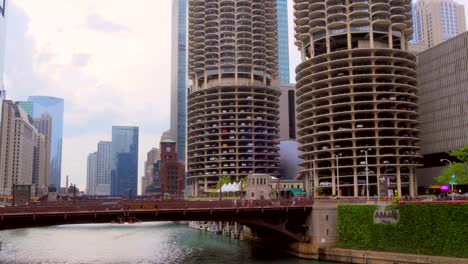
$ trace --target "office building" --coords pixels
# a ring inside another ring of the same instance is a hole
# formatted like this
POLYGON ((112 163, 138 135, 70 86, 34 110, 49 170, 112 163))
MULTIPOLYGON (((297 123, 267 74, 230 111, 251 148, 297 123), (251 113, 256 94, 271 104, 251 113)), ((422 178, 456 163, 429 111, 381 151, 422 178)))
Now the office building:
POLYGON ((49 179, 48 175, 49 171, 48 169, 50 164, 49 160, 48 149, 49 149, 47 145, 46 138, 43 134, 38 133, 36 145, 34 146, 33 163, 32 187, 34 195, 38 196, 42 196, 47 194, 49 183, 48 181, 49 179))
POLYGON ((303 173, 307 180, 307 191, 314 195, 319 189, 330 195, 355 196, 369 195, 390 196, 415 195, 415 170, 418 165, 419 153, 418 107, 416 57, 408 52, 408 41, 412 38, 411 0, 375 2, 361 1, 319 0, 315 1, 299 0, 295 2, 295 42, 301 54, 302 62, 296 69, 296 92, 297 138, 300 145, 303 173))
POLYGON ((187 82, 187 45, 186 41, 187 35, 187 0, 172 0, 172 35, 171 88, 171 124, 170 131, 172 136, 171 138, 177 142, 179 157, 180 160, 185 160, 187 112, 187 91, 188 87, 187 82))
POLYGON ((459 34, 466 31, 464 6, 452 0, 418 0, 413 6, 413 18, 414 38, 413 42, 424 46, 430 48, 459 34))
MULTIPOLYGON (((6 39, 6 12, 7 2, 9 2, 9 0, 0 0, 0 109, 2 109, 2 103, 4 99, 5 101, 5 93, 3 76, 4 70, 4 58, 6 39)), ((1 114, 0 116, 0 122, 1 120, 1 114)))
POLYGON ((288 15, 287 0, 277 0, 277 19, 278 29, 277 27, 278 35, 278 71, 279 73, 278 78, 281 83, 290 84, 289 54, 289 46, 288 23, 288 15))
POLYGON ((160 158, 160 152, 158 148, 152 148, 147 154, 147 158, 144 164, 144 172, 145 174, 142 178, 142 193, 145 194, 145 189, 153 184, 154 176, 153 178, 154 173, 153 168, 154 170, 154 163, 156 163, 160 158))
POLYGON ((89 154, 87 160, 87 183, 86 194, 92 196, 96 195, 97 177, 97 152, 95 152, 89 154))
POLYGON ((2 106, 2 123, 0 133, 0 197, 11 197, 14 185, 32 185, 33 172, 34 166, 34 150, 38 142, 38 133, 35 127, 33 126, 29 116, 17 105, 11 101, 5 100, 2 106))
POLYGON ((97 155, 96 160, 97 166, 95 195, 101 195, 99 196, 107 195, 111 195, 111 176, 112 154, 112 142, 108 141, 99 141, 97 147, 97 155))
POLYGON ((138 168, 138 151, 139 129, 138 127, 121 126, 112 126, 112 138, 111 155, 112 159, 111 170, 111 196, 137 196, 138 168))
POLYGON ((178 159, 177 154, 176 142, 172 140, 165 140, 160 143, 161 157, 159 175, 159 185, 162 195, 169 195, 173 198, 179 199, 183 198, 183 191, 185 187, 184 179, 185 171, 185 164, 178 159))
MULTIPOLYGON (((36 128, 38 131, 38 133, 44 135, 45 145, 45 150, 46 160, 49 161, 45 165, 45 178, 46 176, 45 182, 47 183, 46 187, 49 186, 50 182, 51 166, 50 159, 51 161, 51 148, 52 126, 52 118, 50 114, 46 113, 41 115, 41 117, 37 118, 33 118, 33 124, 36 128)), ((22 109, 23 108, 24 104, 23 103, 22 109)))
POLYGON ((418 169, 418 184, 420 188, 420 192, 424 192, 424 187, 428 187, 433 184, 437 184, 435 177, 439 176, 441 171, 448 163, 440 161, 443 159, 456 160, 448 155, 449 152, 468 144, 468 76, 467 72, 468 66, 468 31, 457 36, 418 54, 418 86, 420 90, 420 125, 422 143, 423 167, 418 169))
POLYGON ((62 148, 63 134, 63 120, 64 104, 64 100, 60 98, 51 97, 47 96, 30 96, 27 101, 33 102, 33 118, 40 118, 44 114, 49 114, 52 118, 51 144, 50 159, 51 164, 50 167, 50 184, 57 187, 60 187, 61 181, 62 148))
POLYGON ((279 109, 280 107, 279 116, 280 140, 292 139, 296 139, 296 122, 295 105, 296 107, 295 100, 295 84, 281 84, 280 88, 281 90, 281 95, 279 99, 279 109))
POLYGON ((235 181, 254 173, 266 173, 275 176, 279 175, 278 150, 279 125, 278 120, 279 109, 278 66, 277 22, 276 0, 268 0, 260 2, 250 1, 189 1, 189 77, 193 83, 188 98, 188 135, 187 148, 188 184, 187 192, 195 196, 207 195, 214 190, 221 176, 228 175, 235 181))

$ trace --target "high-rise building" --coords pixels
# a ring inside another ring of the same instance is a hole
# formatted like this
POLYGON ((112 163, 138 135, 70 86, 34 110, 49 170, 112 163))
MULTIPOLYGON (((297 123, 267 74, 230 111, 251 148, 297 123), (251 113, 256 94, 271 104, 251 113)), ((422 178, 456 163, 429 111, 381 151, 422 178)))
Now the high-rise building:
POLYGON ((160 161, 160 150, 157 148, 152 148, 147 154, 147 158, 144 164, 145 174, 142 178, 142 193, 145 194, 145 191, 147 187, 152 185, 154 182, 154 165, 159 159, 160 161))
POLYGON ((411 1, 353 0, 349 1, 333 0, 296 0, 295 5, 295 42, 302 56, 302 62, 296 69, 297 134, 300 145, 303 171, 309 192, 316 193, 321 188, 324 192, 333 195, 354 196, 367 195, 416 195, 415 170, 418 165, 419 151, 418 109, 416 57, 408 52, 408 42, 412 36, 411 1))
POLYGON ((185 182, 184 184, 185 164, 178 159, 176 150, 176 142, 172 140, 163 140, 160 144, 161 155, 159 177, 159 183, 160 189, 163 195, 168 194, 175 198, 182 199, 185 182))
POLYGON ((228 175, 237 181, 249 174, 258 173, 267 173, 278 177, 278 139, 279 135, 278 113, 280 92, 278 85, 277 13, 275 0, 267 0, 260 2, 250 0, 244 1, 226 0, 228 1, 189 1, 189 76, 193 84, 188 97, 188 138, 187 142, 188 194, 196 196, 207 195, 214 190, 221 176, 228 175))
POLYGON ((287 84, 283 83, 280 87, 281 91, 281 95, 279 101, 279 107, 280 109, 279 114, 280 136, 280 140, 292 139, 296 139, 296 129, 295 98, 295 84, 287 84))
MULTIPOLYGON (((2 109, 2 103, 5 98, 5 92, 3 79, 4 67, 4 60, 6 33, 6 9, 7 5, 6 4, 7 0, 0 0, 0 109, 2 109)), ((0 122, 1 120, 1 114, 0 116, 0 122)))
POLYGON ((278 40, 278 69, 279 73, 278 78, 281 83, 290 84, 289 54, 289 46, 288 23, 288 7, 287 0, 277 0, 277 8, 278 40))
POLYGON ((116 196, 136 196, 138 189, 138 151, 139 129, 138 127, 121 126, 112 126, 112 140, 111 153, 112 157, 111 172, 111 195, 116 196))
POLYGON ((95 152, 89 154, 87 160, 87 183, 86 194, 89 195, 96 195, 97 177, 97 152, 95 152))
POLYGON ((16 104, 18 104, 28 115, 32 117, 33 115, 33 109, 34 105, 33 102, 27 101, 17 101, 16 104))
POLYGON ((30 118, 23 109, 11 101, 5 100, 2 106, 2 123, 0 133, 0 197, 8 197, 12 195, 12 190, 14 185, 32 185, 34 162, 34 151, 37 146, 38 140, 38 133, 36 129, 32 124, 30 118))
POLYGON ((418 54, 418 86, 420 90, 420 126, 422 142, 423 167, 418 170, 418 184, 422 190, 426 187, 436 183, 435 178, 440 175, 441 170, 448 164, 440 159, 456 160, 448 155, 449 152, 468 144, 468 78, 467 74, 468 64, 468 31, 418 54))
POLYGON ((108 141, 99 141, 97 148, 97 155, 96 160, 97 158, 96 187, 96 191, 95 195, 111 195, 111 176, 112 154, 112 142, 108 141))
POLYGON ((33 191, 36 196, 41 196, 47 194, 49 184, 48 179, 49 181, 48 174, 49 170, 48 170, 50 163, 48 157, 49 157, 48 153, 48 147, 46 141, 46 137, 42 134, 39 133, 37 137, 37 141, 36 146, 34 146, 33 174, 32 179, 33 191))
POLYGON ((187 78, 187 47, 186 43, 187 25, 187 0, 172 0, 172 40, 171 85, 171 126, 170 130, 172 137, 177 143, 179 159, 185 160, 186 137, 187 109, 187 78))
POLYGON ((413 18, 414 38, 413 42, 430 48, 459 34, 466 31, 464 6, 452 0, 418 0, 413 6, 413 18))
POLYGON ((27 101, 33 102, 33 118, 40 118, 44 114, 49 114, 52 118, 51 144, 50 159, 51 163, 50 168, 50 184, 57 187, 60 187, 61 181, 62 148, 63 134, 63 120, 64 104, 64 100, 60 98, 45 96, 30 96, 27 101))
POLYGON ((36 128, 38 131, 38 133, 44 135, 45 145, 45 152, 47 163, 46 165, 45 163, 45 178, 46 176, 45 182, 47 183, 46 188, 50 185, 51 164, 50 160, 51 154, 51 146, 52 124, 52 118, 50 114, 46 113, 41 115, 41 117, 37 118, 33 118, 33 124, 36 128))
MULTIPOLYGON (((172 45, 171 102, 171 130, 172 138, 177 142, 177 146, 180 159, 185 161, 186 142, 187 106, 187 90, 189 86, 187 82, 188 77, 187 70, 187 0, 172 0, 172 45)), ((278 46, 276 50, 278 51, 278 78, 280 82, 288 84, 290 82, 289 55, 288 17, 287 0, 277 0, 277 40, 278 46)))

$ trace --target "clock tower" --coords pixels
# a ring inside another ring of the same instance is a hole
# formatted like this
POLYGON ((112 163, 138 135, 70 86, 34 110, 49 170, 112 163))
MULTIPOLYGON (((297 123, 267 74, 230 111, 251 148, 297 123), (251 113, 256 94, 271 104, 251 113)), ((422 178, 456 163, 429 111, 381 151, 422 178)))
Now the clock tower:
POLYGON ((163 140, 161 143, 161 162, 170 161, 177 161, 176 144, 176 142, 172 140, 163 140))
POLYGON ((183 191, 185 184, 184 180, 185 170, 185 164, 178 160, 176 150, 176 142, 167 138, 166 140, 161 141, 160 146, 161 154, 160 179, 160 185, 162 194, 165 195, 169 194, 172 199, 183 199, 183 191))

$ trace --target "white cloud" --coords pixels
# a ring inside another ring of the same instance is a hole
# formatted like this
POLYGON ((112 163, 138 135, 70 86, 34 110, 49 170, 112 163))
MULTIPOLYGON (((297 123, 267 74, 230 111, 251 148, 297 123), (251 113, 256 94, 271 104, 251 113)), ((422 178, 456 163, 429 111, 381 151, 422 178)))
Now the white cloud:
POLYGON ((47 95, 60 97, 65 99, 62 181, 64 186, 66 174, 81 188, 85 187, 87 154, 95 151, 98 140, 111 140, 111 125, 135 125, 140 127, 140 176, 146 152, 155 146, 159 137, 169 126, 170 69, 171 21, 171 0, 140 0, 137 5, 121 0, 42 0, 13 0, 9 7, 6 56, 6 86, 8 99, 23 100, 32 95, 47 95))
POLYGON ((128 28, 124 25, 114 23, 98 15, 94 14, 87 16, 86 21, 84 26, 97 31, 110 33, 115 32, 129 31, 128 30, 128 28))

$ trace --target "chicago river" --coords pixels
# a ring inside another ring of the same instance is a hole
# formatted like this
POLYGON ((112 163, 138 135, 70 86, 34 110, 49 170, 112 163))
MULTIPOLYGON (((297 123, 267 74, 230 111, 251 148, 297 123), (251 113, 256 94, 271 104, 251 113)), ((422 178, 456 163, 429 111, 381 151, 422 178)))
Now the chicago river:
POLYGON ((161 223, 121 224, 95 224, 56 226, 43 228, 31 228, 0 231, 0 263, 182 263, 186 264, 197 263, 209 264, 220 263, 226 264, 235 263, 268 263, 319 264, 328 263, 315 261, 296 259, 267 246, 263 247, 244 241, 235 240, 208 232, 190 228, 184 225, 161 223))

